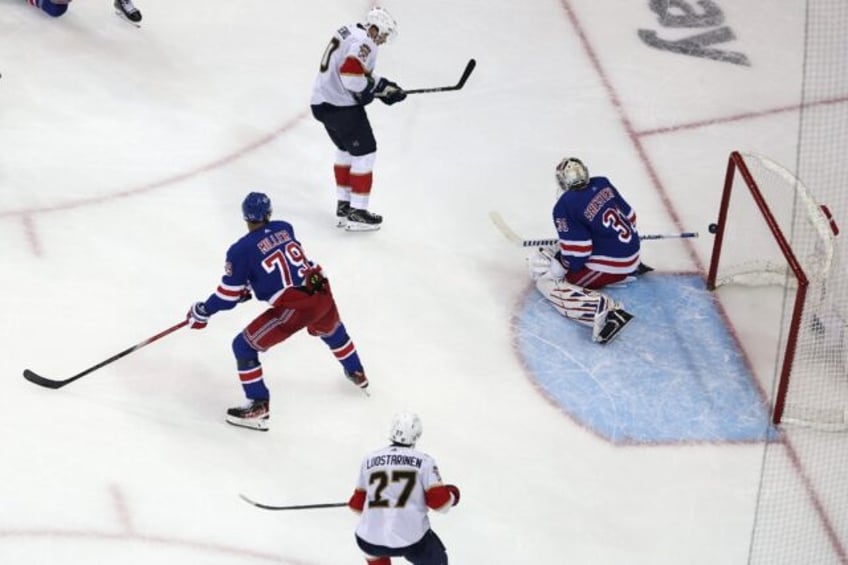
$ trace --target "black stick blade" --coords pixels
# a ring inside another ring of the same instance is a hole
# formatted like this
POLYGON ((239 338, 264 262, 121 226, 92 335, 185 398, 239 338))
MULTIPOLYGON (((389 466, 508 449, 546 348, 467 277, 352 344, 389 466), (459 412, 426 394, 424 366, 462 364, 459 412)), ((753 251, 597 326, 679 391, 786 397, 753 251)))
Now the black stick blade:
POLYGON ((476 60, 472 58, 469 61, 457 85, 456 84, 456 89, 461 89, 465 83, 476 66, 476 60))
POLYGON ((40 386, 52 389, 56 389, 60 388, 69 382, 71 380, 60 381, 48 379, 39 375, 28 369, 25 369, 23 373, 24 378, 29 381, 40 386))

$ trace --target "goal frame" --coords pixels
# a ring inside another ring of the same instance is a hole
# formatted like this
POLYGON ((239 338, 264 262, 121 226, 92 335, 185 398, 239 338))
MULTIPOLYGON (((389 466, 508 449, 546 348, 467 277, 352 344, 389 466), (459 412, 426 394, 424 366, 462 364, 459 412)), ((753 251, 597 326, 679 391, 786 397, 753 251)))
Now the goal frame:
POLYGON ((797 286, 790 324, 783 353, 777 388, 775 393, 771 419, 773 424, 779 425, 782 419, 794 361, 801 322, 803 317, 809 283, 809 278, 794 253, 790 244, 776 220, 758 185, 740 152, 734 151, 729 155, 711 256, 706 288, 713 292, 716 288, 716 279, 722 252, 722 247, 731 197, 736 179, 741 178, 756 206, 759 210, 797 282, 797 286))

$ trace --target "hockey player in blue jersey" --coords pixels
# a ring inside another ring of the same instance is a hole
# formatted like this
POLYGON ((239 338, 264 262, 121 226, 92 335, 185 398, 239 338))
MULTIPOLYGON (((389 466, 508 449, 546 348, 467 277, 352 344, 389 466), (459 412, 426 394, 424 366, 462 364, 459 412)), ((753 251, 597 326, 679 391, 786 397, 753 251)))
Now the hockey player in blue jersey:
POLYGON ((243 200, 242 211, 249 231, 227 250, 224 274, 217 289, 206 301, 193 304, 187 315, 191 329, 203 329, 210 317, 221 310, 229 310, 254 295, 257 299, 266 301, 270 306, 237 335, 232 344, 239 377, 248 402, 244 406, 228 409, 226 421, 234 425, 264 431, 268 429, 270 395, 264 381, 259 355, 304 328, 311 334, 322 339, 340 363, 347 378, 363 390, 369 385, 355 346, 341 321, 328 279, 323 275, 321 267, 307 257, 289 222, 270 219, 272 211, 270 198, 263 193, 252 192, 243 200))
POLYGON ((633 317, 622 305, 597 289, 627 280, 640 271, 640 241, 636 226, 636 215, 634 210, 606 177, 590 177, 587 167, 578 158, 564 158, 556 168, 556 176, 559 187, 559 197, 553 209, 553 220, 559 239, 557 247, 541 248, 528 258, 530 273, 539 291, 562 315, 593 328, 593 340, 599 343, 607 343, 615 337, 633 317))
MULTIPOLYGON (((27 0, 28 3, 39 8, 52 17, 58 17, 63 15, 68 9, 68 5, 73 0, 27 0)), ((131 0, 114 0, 114 7, 117 13, 136 25, 142 18, 141 12, 136 8, 131 0)))

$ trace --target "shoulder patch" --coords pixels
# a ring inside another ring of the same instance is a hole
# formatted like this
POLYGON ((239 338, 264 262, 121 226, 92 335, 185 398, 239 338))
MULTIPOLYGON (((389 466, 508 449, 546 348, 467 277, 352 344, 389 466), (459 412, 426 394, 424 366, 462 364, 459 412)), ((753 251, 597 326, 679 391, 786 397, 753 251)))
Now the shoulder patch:
POLYGON ((359 48, 358 58, 365 62, 371 53, 371 49, 368 45, 363 43, 359 48))

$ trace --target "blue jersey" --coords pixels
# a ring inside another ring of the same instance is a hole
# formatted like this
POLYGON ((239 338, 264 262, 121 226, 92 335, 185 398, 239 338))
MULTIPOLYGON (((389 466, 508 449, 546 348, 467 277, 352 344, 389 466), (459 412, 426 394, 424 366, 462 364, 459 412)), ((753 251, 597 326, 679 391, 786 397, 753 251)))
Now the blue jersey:
POLYGON ((256 298, 276 305, 286 290, 305 286, 305 272, 317 265, 307 259, 290 223, 283 221, 271 221, 262 227, 249 232, 242 237, 229 248, 226 255, 225 272, 215 293, 208 298, 205 305, 210 315, 218 311, 231 309, 239 302, 246 291, 250 289, 256 298))
POLYGON ((600 272, 615 274, 629 274, 637 268, 639 262, 640 242, 635 226, 636 213, 606 177, 592 177, 584 189, 566 191, 560 197, 553 208, 553 218, 559 237, 559 249, 564 266, 572 273, 585 267, 600 272))

